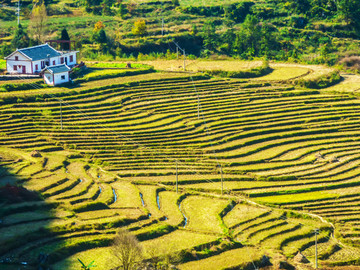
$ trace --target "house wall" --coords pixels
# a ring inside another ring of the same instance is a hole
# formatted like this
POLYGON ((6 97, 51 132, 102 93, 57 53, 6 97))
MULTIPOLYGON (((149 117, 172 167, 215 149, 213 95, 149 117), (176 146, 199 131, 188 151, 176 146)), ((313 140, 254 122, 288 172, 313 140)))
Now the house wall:
POLYGON ((53 79, 53 75, 51 73, 47 72, 45 72, 44 75, 44 80, 46 84, 50 85, 54 85, 53 79))
MULTIPOLYGON (((36 72, 40 72, 42 70, 41 63, 42 61, 46 62, 47 60, 48 59, 43 59, 45 60, 33 61, 32 66, 33 66, 33 70, 34 74, 36 72), (38 67, 36 70, 36 65, 38 65, 38 67)), ((60 57, 52 57, 49 62, 49 66, 59 65, 60 63, 60 57), (53 61, 55 61, 55 64, 53 64, 53 61)))
POLYGON ((33 73, 32 70, 32 61, 22 55, 21 53, 17 52, 18 53, 14 53, 6 62, 6 68, 8 72, 13 73, 19 73, 19 74, 23 73, 22 70, 22 66, 25 66, 25 72, 26 74, 30 74, 33 73), (17 70, 14 70, 14 66, 16 65, 17 66, 17 70), (15 56, 18 56, 18 60, 15 60, 15 56))
POLYGON ((67 59, 67 65, 70 66, 76 65, 77 61, 76 54, 76 52, 67 52, 69 53, 64 53, 62 57, 66 57, 67 59), (73 57, 73 61, 70 61, 70 56, 72 55, 73 57))
POLYGON ((62 72, 64 73, 60 73, 54 74, 54 85, 57 85, 63 83, 69 82, 69 72, 62 72), (63 79, 60 77, 64 76, 64 79, 63 79))

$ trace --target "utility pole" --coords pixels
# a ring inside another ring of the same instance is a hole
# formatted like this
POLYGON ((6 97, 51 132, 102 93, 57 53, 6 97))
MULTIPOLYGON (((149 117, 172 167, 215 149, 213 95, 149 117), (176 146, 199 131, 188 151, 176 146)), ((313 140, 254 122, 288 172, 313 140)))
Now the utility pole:
POLYGON ((178 162, 176 159, 176 193, 178 193, 178 162))
POLYGON ((62 102, 60 99, 60 111, 61 125, 61 130, 63 130, 63 126, 62 115, 62 102))
POLYGON ((20 0, 18 0, 18 7, 17 11, 18 19, 18 26, 20 23, 20 0))
POLYGON ((162 18, 162 37, 164 34, 164 18, 162 18))
POLYGON ((197 94, 198 104, 198 120, 200 120, 200 103, 199 94, 197 94))
POLYGON ((221 164, 219 164, 221 176, 221 195, 223 195, 223 173, 221 164))
POLYGON ((180 48, 176 47, 177 59, 179 59, 179 49, 180 48))
POLYGON ((315 229, 314 231, 315 235, 315 269, 318 269, 318 262, 317 257, 318 257, 317 242, 317 236, 319 233, 319 229, 315 229))
POLYGON ((186 56, 185 49, 183 50, 184 56, 184 63, 183 66, 185 72, 186 70, 186 56))

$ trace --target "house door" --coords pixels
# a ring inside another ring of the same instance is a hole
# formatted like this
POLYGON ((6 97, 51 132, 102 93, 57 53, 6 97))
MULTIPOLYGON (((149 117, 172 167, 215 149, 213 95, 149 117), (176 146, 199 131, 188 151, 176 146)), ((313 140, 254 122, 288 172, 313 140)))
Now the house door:
POLYGON ((22 66, 22 73, 25 74, 26 72, 26 66, 22 66))

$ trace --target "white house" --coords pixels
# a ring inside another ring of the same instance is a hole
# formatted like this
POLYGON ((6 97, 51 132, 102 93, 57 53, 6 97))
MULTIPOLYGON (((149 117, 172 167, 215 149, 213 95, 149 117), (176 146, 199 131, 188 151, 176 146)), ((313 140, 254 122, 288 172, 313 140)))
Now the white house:
POLYGON ((45 67, 42 71, 43 77, 46 84, 55 86, 56 85, 64 83, 69 82, 70 78, 69 73, 71 69, 72 68, 68 67, 65 63, 60 65, 52 66, 45 67))
POLYGON ((28 48, 18 49, 5 58, 6 62, 6 68, 9 73, 16 74, 39 74, 41 70, 48 66, 55 66, 65 64, 69 67, 75 66, 77 62, 76 55, 79 51, 68 51, 64 52, 55 50, 55 49, 46 43, 44 44, 28 48))

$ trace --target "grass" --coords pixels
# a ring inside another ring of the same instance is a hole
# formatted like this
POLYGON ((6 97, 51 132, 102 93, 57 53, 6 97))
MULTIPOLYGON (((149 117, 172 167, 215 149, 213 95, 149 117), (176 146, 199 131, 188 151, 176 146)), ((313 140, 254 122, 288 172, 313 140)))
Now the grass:
POLYGON ((155 239, 142 242, 142 245, 144 249, 145 253, 151 254, 162 255, 176 252, 187 249, 191 249, 193 247, 205 244, 216 240, 218 237, 213 235, 197 233, 184 230, 177 230, 173 232, 160 237, 155 239))
POLYGON ((246 221, 256 217, 269 211, 265 208, 261 208, 250 205, 240 203, 235 206, 223 219, 226 226, 231 227, 238 224, 238 223, 246 221))
POLYGON ((325 199, 336 198, 337 196, 338 195, 334 194, 324 191, 325 192, 320 191, 322 192, 312 192, 297 194, 281 195, 265 197, 260 198, 256 199, 257 201, 262 203, 279 204, 293 203, 297 202, 310 201, 316 201, 321 199, 325 199))
POLYGON ((241 269, 244 267, 249 266, 253 263, 261 259, 263 251, 253 247, 243 247, 243 248, 231 250, 223 252, 218 255, 208 258, 200 260, 190 262, 180 265, 179 269, 183 270, 202 269, 216 270, 219 269, 234 269, 235 267, 241 269))
POLYGON ((225 200, 221 200, 208 197, 190 196, 185 199, 181 203, 183 211, 188 219, 188 223, 186 226, 186 228, 198 231, 211 232, 220 233, 224 232, 219 219, 217 216, 227 205, 229 202, 225 200))
MULTIPOLYGON (((18 175, 19 182, 30 188, 51 196, 41 203, 29 203, 15 204, 13 216, 9 207, 3 208, 10 222, 17 223, 28 220, 28 224, 18 224, 1 233, 0 242, 12 241, 11 245, 20 246, 30 234, 38 238, 29 240, 26 246, 27 252, 40 241, 55 240, 53 244, 45 244, 43 248, 67 252, 63 259, 78 252, 77 245, 89 243, 86 248, 93 249, 97 235, 103 240, 119 226, 126 226, 143 239, 155 238, 143 242, 144 247, 159 254, 193 248, 199 245, 212 242, 220 237, 238 237, 257 246, 270 247, 276 252, 285 252, 291 257, 290 245, 306 249, 311 239, 306 239, 307 228, 325 225, 319 222, 311 224, 306 217, 278 220, 283 213, 251 204, 238 202, 232 210, 229 206, 230 199, 220 199, 220 173, 216 163, 222 164, 225 190, 233 190, 230 196, 255 197, 261 203, 289 208, 304 209, 337 219, 339 228, 345 228, 340 221, 351 222, 356 227, 359 186, 347 186, 359 180, 357 165, 359 145, 358 100, 348 96, 324 91, 305 91, 294 86, 250 80, 225 80, 194 76, 192 81, 187 74, 153 73, 149 74, 84 82, 76 89, 52 88, 53 94, 65 101, 62 108, 63 130, 59 126, 60 109, 58 101, 31 89, 0 94, 0 145, 8 147, 0 149, 10 172, 18 175), (197 93, 206 123, 197 117, 197 93), (174 193, 177 160, 180 194, 174 193), (34 149, 41 150, 43 158, 32 158, 29 153, 34 149), (183 228, 183 217, 178 207, 178 202, 189 223, 183 228), (329 186, 333 190, 311 191, 329 186), (56 209, 45 207, 56 201, 56 209), (325 157, 320 160, 316 157, 319 151, 325 157), (330 162, 335 155, 341 162, 330 162), (28 215, 29 209, 40 214, 28 215), (44 228, 48 228, 44 234, 38 234, 44 228), (159 193, 160 210, 156 201, 159 193), (281 191, 295 193, 281 195, 281 191), (140 201, 141 191, 145 205, 140 201), (295 227, 300 223, 305 224, 300 228, 295 227)), ((289 77, 305 72, 306 67, 293 65, 289 77)), ((339 232, 348 239, 359 234, 344 229, 339 232)), ((203 61, 198 65, 221 64, 226 67, 230 62, 203 61)), ((0 183, 18 180, 7 176, 0 178, 0 183)), ((222 254, 212 257, 215 266, 218 260, 223 263, 222 254)), ((285 71, 285 66, 276 66, 275 70, 285 71)), ((238 68, 246 67, 246 63, 239 63, 238 68)), ((117 64, 106 63, 107 67, 117 64)))
POLYGON ((110 249, 110 248, 105 247, 103 248, 97 248, 91 249, 81 252, 79 252, 73 255, 68 258, 61 261, 53 265, 53 269, 56 270, 68 269, 69 270, 75 270, 79 269, 80 264, 78 260, 79 259, 85 263, 87 266, 91 261, 95 260, 95 264, 98 269, 109 270, 113 267, 109 265, 110 249))
MULTIPOLYGON (((224 60, 216 60, 218 61, 210 60, 189 60, 186 62, 186 69, 192 71, 197 72, 207 70, 211 71, 212 70, 221 70, 230 71, 247 70, 253 68, 258 67, 262 65, 262 61, 256 61, 224 60)), ((139 63, 153 66, 156 70, 166 70, 179 71, 183 70, 183 59, 177 60, 158 60, 140 61, 139 63)))
POLYGON ((5 70, 6 68, 6 60, 0 59, 0 70, 5 70))
POLYGON ((273 70, 270 74, 254 79, 256 80, 260 80, 279 81, 285 81, 300 77, 306 75, 309 71, 309 69, 301 67, 278 67, 273 70))
POLYGON ((165 215, 168 219, 169 224, 174 225, 178 225, 183 221, 183 217, 179 209, 177 203, 178 198, 179 199, 180 195, 174 192, 166 191, 164 191, 159 193, 160 203, 161 207, 161 211, 164 212, 165 215))

